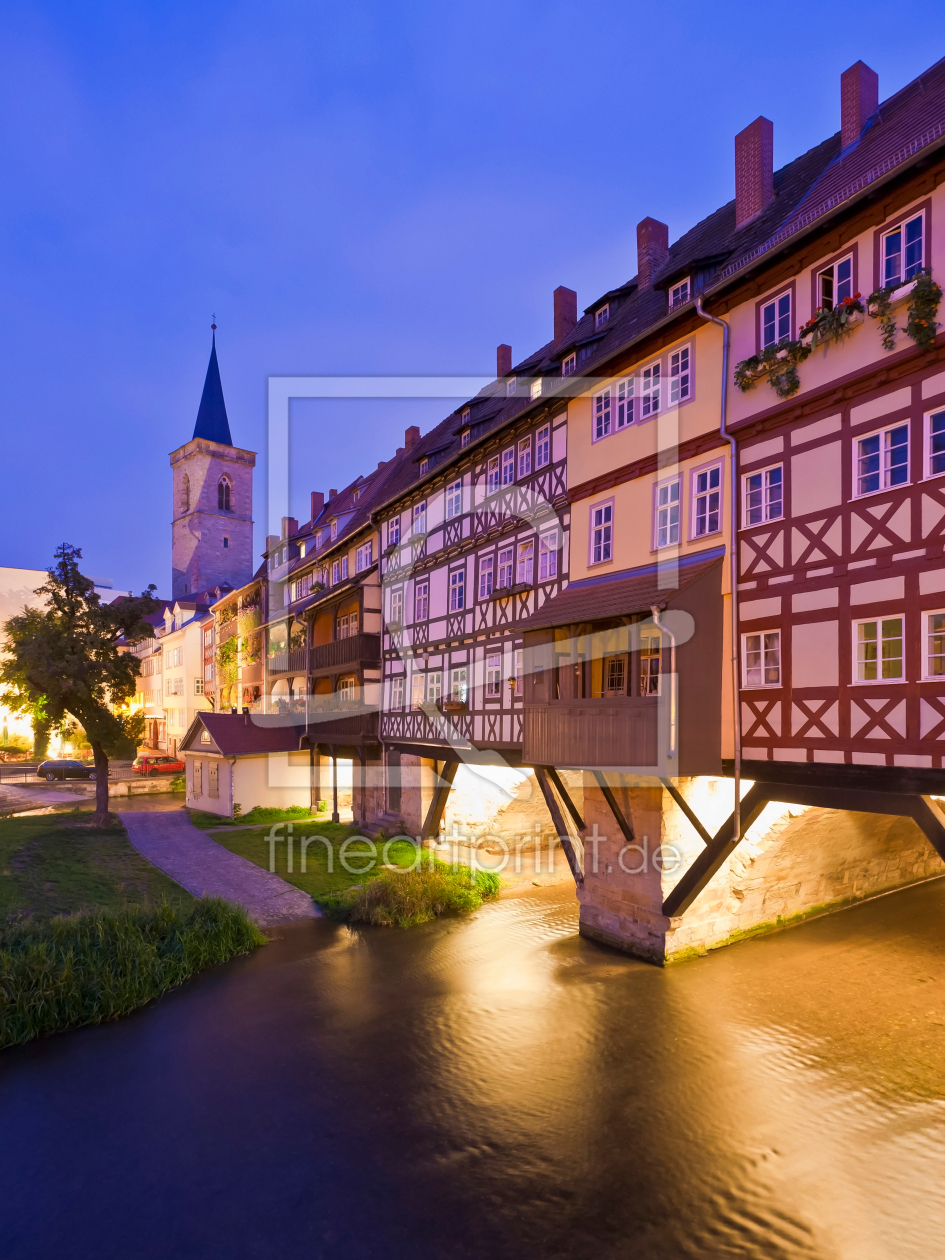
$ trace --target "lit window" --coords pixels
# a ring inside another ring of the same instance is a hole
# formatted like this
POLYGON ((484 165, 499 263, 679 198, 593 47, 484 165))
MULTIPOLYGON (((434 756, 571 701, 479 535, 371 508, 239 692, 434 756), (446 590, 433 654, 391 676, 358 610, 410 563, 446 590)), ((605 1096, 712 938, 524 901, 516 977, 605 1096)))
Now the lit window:
POLYGON ((558 567, 558 534, 556 529, 541 535, 539 543, 539 581, 556 579, 558 567))
POLYGON ((517 390, 517 378, 514 376, 508 379, 506 387, 507 393, 507 397, 515 394, 517 390))
POLYGON ((562 376, 567 377, 574 374, 576 370, 576 355, 572 353, 563 360, 562 365, 562 376))
POLYGON ((616 410, 616 429, 621 429, 633 423, 634 419, 634 377, 629 377, 617 383, 616 390, 617 401, 616 410))
POLYGON ((908 482, 908 424, 902 424, 856 441, 856 495, 862 495, 904 484, 908 482))
POLYGON ((416 673, 412 675, 411 684, 411 708, 414 710, 420 710, 426 699, 426 682, 425 675, 421 673, 416 673))
POLYGON ((535 378, 530 385, 530 399, 535 400, 541 396, 542 390, 542 382, 541 378, 535 378))
POLYGON ((927 476, 934 476, 945 472, 945 411, 941 411, 928 416, 927 469, 927 476))
POLYGON ((391 679, 391 708, 394 710, 402 710, 404 706, 405 680, 403 676, 399 676, 391 679))
POLYGON ((531 475, 531 463, 532 457, 530 437, 520 441, 518 445, 518 475, 520 479, 531 475))
POLYGON ((852 257, 848 257, 818 272, 818 287, 817 291, 818 305, 825 311, 830 311, 845 299, 853 297, 852 257))
POLYGON ((412 534, 417 535, 424 535, 426 532, 426 501, 413 505, 412 514, 412 534))
POLYGON ((486 658, 486 672, 485 693, 487 697, 499 697, 501 693, 501 656, 497 654, 489 654, 486 658))
POLYGON ((446 486, 446 515, 447 519, 452 519, 461 515, 462 509, 462 481, 458 480, 446 486))
POLYGON ((500 483, 500 461, 498 456, 493 456, 488 462, 487 485, 489 495, 495 492, 499 489, 500 483))
POLYGON ((744 500, 744 526, 757 525, 771 520, 780 519, 783 515, 783 466, 779 464, 771 468, 743 476, 744 500))
POLYGON ((594 440, 598 440, 611 433, 611 392, 609 388, 594 397, 594 440))
POLYGON ((454 702, 465 703, 467 699, 467 669, 463 667, 451 669, 451 698, 454 702))
POLYGON ((465 569, 455 570, 450 575, 449 600, 449 609, 451 613, 463 610, 465 606, 465 569))
POLYGON ((514 549, 510 546, 499 551, 498 556, 498 576, 497 587, 501 589, 511 586, 513 582, 513 565, 514 549))
POLYGON ((538 430, 536 437, 535 464, 537 468, 541 468, 547 465, 550 461, 550 426, 547 425, 538 430))
POLYGON ((860 621, 855 623, 856 681, 877 681, 903 679, 903 619, 899 616, 894 618, 860 621))
POLYGON ((773 631, 760 633, 743 635, 743 687, 780 686, 780 631, 773 631))
POLYGON ((658 413, 660 406, 660 388, 661 364, 657 363, 643 370, 642 379, 642 418, 658 413))
POLYGON ((415 602, 414 619, 418 622, 427 620, 429 613, 429 582, 417 583, 415 590, 415 602))
POLYGON ((399 515, 390 520, 387 527, 388 545, 394 545, 399 544, 401 532, 401 520, 399 515))
POLYGON ((461 447, 466 447, 469 443, 471 439, 471 430, 467 428, 461 432, 461 447))
POLYGON ((690 399, 690 348, 686 346, 670 355, 670 403, 674 405, 690 399))
POLYGON ((690 301, 690 280, 688 277, 671 288, 670 295, 670 308, 673 309, 690 301))
POLYGON ((657 487, 655 543, 657 548, 678 544, 680 540, 680 499, 681 477, 677 477, 657 487))
POLYGON ((945 612, 934 612, 927 615, 926 667, 924 676, 932 678, 942 678, 945 674, 945 612))
POLYGON ((612 560, 612 527, 613 505, 609 503, 591 509, 592 538, 591 545, 591 563, 602 563, 612 560))
POLYGON ((657 629, 648 628, 640 632, 640 696, 656 696, 660 695, 661 635, 657 629))
POLYGON ((920 213, 882 236, 883 286, 896 287, 915 277, 922 270, 924 263, 924 230, 923 215, 920 213))
POLYGON ((490 555, 479 558, 479 599, 487 599, 493 594, 494 569, 494 556, 490 555))
POLYGON ((534 538, 518 544, 517 583, 531 585, 533 581, 534 563, 534 538))
POLYGON ((502 457, 502 484, 507 485, 512 484, 515 479, 515 451, 513 447, 503 452, 502 457))
POLYGON ((721 477, 722 467, 719 463, 711 468, 696 472, 693 478, 693 509, 692 526, 694 535, 698 537, 717 532, 720 528, 721 477))
POLYGON ((598 309, 596 313, 595 324, 598 329, 602 327, 608 322, 610 313, 609 303, 598 309))
POLYGON ((602 671, 603 691, 606 696, 626 695, 626 656, 620 655, 604 657, 602 664, 602 671))
POLYGON ((791 293, 787 292, 762 306, 761 313, 762 334, 761 338, 762 348, 774 345, 785 339, 790 339, 791 331, 791 293))

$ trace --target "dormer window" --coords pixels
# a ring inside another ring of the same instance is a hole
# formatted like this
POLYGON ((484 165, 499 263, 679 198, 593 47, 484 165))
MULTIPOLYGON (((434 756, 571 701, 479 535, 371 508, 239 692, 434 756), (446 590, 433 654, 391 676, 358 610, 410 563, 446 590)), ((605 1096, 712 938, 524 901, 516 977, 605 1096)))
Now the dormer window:
POLYGON ((427 472, 429 468, 429 457, 424 457, 420 462, 419 466, 419 470, 421 475, 427 472))
POLYGON ((461 419, 462 423, 467 424, 470 422, 470 409, 468 408, 462 411, 461 415, 461 419))
POLYGON ((598 329, 602 327, 608 322, 610 314, 610 309, 609 304, 606 304, 596 311, 595 324, 598 329))
POLYGON ((542 390, 542 383, 541 378, 536 378, 531 382, 530 389, 530 398, 534 400, 540 397, 542 390))
POLYGON ((562 376, 567 377, 574 374, 576 370, 576 355, 573 353, 563 360, 562 365, 562 376))
POLYGON ((471 437, 471 430, 467 428, 461 431, 461 447, 466 447, 470 443, 471 437))
POLYGON ((336 519, 331 521, 331 538, 333 541, 337 538, 338 524, 336 519))
POLYGON ((670 310, 689 302, 690 298, 690 279, 688 276, 670 289, 670 310))
POLYGON ((517 378, 513 376, 508 379, 507 384, 507 398, 515 394, 517 390, 517 378))

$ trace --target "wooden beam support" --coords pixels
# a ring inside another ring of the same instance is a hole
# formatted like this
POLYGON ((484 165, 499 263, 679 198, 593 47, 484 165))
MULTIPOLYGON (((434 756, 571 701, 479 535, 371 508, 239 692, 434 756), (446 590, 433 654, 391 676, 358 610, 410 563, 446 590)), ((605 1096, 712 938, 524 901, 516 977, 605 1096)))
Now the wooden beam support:
POLYGON ((556 798, 553 784, 546 767, 534 766, 534 772, 557 834, 563 848, 577 887, 583 887, 584 877, 577 854, 556 798))
POLYGON ((670 779, 662 778, 660 782, 673 799, 702 840, 704 844, 709 845, 713 839, 670 779))
POLYGON ((453 759, 445 762, 442 774, 438 775, 440 781, 435 789, 434 794, 421 830, 421 844, 424 840, 438 837, 440 824, 455 775, 459 765, 458 759, 453 759))
POLYGON ((594 770, 592 772, 617 824, 628 844, 632 844, 636 841, 631 819, 625 817, 613 792, 608 784, 602 771, 594 770))
POLYGON ((545 768, 550 779, 569 812, 579 831, 586 831, 586 825, 576 807, 572 801, 556 769, 550 766, 545 768))
POLYGON ((927 795, 913 797, 913 810, 911 815, 941 857, 945 860, 945 813, 940 803, 927 795))
POLYGON ((661 913, 668 917, 680 916, 689 907, 734 850, 745 832, 771 799, 781 800, 782 796, 772 793, 773 784, 757 781, 741 800, 740 821, 740 832, 736 836, 734 826, 734 815, 730 816, 704 849, 696 858, 664 901, 661 913))

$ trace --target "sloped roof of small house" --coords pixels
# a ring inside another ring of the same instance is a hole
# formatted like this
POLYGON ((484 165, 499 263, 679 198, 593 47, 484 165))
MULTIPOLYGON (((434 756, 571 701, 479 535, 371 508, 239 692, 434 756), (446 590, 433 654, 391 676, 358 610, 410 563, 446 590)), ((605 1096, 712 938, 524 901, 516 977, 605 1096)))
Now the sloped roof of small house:
POLYGON ((276 714, 257 714, 200 712, 195 717, 179 746, 180 751, 216 751, 225 756, 242 756, 293 751, 299 750, 300 741, 306 732, 305 726, 290 722, 288 717, 276 714), (209 746, 200 744, 200 733, 205 729, 209 734, 213 744, 209 746))

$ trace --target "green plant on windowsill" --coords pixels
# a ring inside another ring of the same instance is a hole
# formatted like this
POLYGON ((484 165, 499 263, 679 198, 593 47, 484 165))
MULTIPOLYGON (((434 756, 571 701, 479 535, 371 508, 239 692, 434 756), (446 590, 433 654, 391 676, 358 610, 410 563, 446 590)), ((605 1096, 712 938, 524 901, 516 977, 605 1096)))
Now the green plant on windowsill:
POLYGON ((800 379, 796 367, 811 354, 811 347, 800 340, 789 340, 785 338, 778 343, 768 346, 760 353, 739 362, 734 369, 734 383, 742 392, 746 392, 765 376, 779 397, 783 399, 792 396, 800 386, 800 379))
POLYGON ((858 291, 851 297, 846 297, 829 309, 818 308, 814 315, 800 330, 799 339, 810 337, 810 349, 814 350, 820 346, 840 341, 850 333, 857 316, 864 313, 864 307, 860 299, 861 295, 858 291))
MULTIPOLYGON (((931 268, 925 268, 912 279, 908 295, 907 322, 902 329, 921 350, 928 350, 933 346, 938 324, 935 319, 942 297, 942 289, 932 277, 931 268)), ((883 349, 889 351, 895 350, 896 334, 899 330, 892 310, 894 296, 909 286, 893 285, 877 289, 868 297, 867 306, 870 317, 878 320, 883 349)))
POLYGON ((870 317, 878 320, 882 346, 885 351, 892 351, 895 347, 895 342, 897 330, 896 318, 892 315, 891 298, 896 286, 888 286, 877 289, 868 296, 867 303, 867 310, 870 317))

